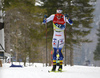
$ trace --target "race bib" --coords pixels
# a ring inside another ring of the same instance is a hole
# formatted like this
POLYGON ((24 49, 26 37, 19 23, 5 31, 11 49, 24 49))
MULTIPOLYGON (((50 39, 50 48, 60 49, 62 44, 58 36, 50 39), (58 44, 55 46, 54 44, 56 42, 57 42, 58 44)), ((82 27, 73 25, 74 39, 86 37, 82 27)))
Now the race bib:
POLYGON ((63 31, 65 29, 65 25, 59 24, 56 23, 56 24, 53 23, 54 30, 59 31, 63 31))

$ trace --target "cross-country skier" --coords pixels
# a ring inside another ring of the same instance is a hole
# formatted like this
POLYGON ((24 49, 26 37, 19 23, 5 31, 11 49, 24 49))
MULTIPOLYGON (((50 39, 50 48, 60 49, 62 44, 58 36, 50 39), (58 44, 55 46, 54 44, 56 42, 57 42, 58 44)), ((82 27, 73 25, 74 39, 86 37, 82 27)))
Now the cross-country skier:
POLYGON ((56 12, 56 14, 53 14, 47 18, 46 19, 46 15, 45 17, 44 15, 45 19, 43 19, 43 23, 45 24, 50 21, 53 21, 53 26, 54 32, 52 41, 52 45, 54 50, 53 55, 53 67, 51 71, 55 71, 56 69, 56 55, 58 49, 59 51, 59 60, 60 64, 58 70, 58 71, 62 71, 63 58, 62 49, 64 45, 65 38, 64 37, 64 31, 66 26, 66 22, 67 22, 71 25, 73 25, 73 23, 71 19, 67 17, 69 16, 67 14, 63 15, 62 12, 62 10, 61 9, 57 9, 56 12))

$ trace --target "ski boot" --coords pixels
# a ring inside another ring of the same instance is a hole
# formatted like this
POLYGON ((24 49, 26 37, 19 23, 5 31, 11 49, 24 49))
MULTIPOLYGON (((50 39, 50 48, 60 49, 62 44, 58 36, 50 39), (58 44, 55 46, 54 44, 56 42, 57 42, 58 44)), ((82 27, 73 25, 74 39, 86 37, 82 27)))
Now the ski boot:
POLYGON ((58 71, 62 71, 62 65, 59 65, 58 71))
POLYGON ((53 67, 51 71, 56 71, 56 65, 53 65, 53 67))
POLYGON ((60 61, 58 71, 62 71, 62 65, 63 61, 61 59, 60 61))
POLYGON ((53 60, 53 67, 51 71, 56 71, 56 60, 53 60))

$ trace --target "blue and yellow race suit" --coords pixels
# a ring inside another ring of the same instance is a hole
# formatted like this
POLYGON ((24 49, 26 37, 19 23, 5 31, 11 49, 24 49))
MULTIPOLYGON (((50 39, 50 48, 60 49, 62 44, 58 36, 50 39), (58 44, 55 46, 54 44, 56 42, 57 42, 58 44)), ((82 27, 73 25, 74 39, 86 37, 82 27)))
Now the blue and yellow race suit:
POLYGON ((57 18, 57 14, 54 14, 52 15, 46 19, 46 22, 53 21, 53 28, 54 30, 52 42, 52 46, 54 50, 53 55, 53 65, 57 64, 56 63, 56 54, 58 49, 59 51, 59 59, 62 65, 63 60, 62 47, 63 49, 65 39, 64 36, 64 32, 66 24, 67 21, 71 26, 73 23, 74 22, 70 22, 67 18, 66 19, 64 15, 61 15, 61 18, 57 18))

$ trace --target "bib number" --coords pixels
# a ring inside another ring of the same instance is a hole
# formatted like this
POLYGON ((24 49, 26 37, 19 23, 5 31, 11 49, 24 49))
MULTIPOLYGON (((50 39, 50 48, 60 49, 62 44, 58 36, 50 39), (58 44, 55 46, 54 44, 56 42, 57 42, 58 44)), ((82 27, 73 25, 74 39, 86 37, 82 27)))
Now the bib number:
POLYGON ((61 24, 56 24, 58 23, 55 24, 58 28, 63 29, 65 28, 65 26, 61 24))

